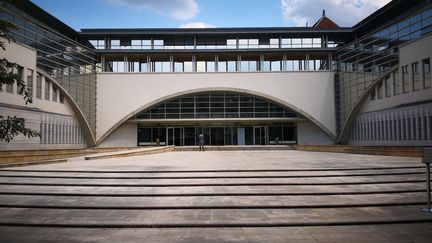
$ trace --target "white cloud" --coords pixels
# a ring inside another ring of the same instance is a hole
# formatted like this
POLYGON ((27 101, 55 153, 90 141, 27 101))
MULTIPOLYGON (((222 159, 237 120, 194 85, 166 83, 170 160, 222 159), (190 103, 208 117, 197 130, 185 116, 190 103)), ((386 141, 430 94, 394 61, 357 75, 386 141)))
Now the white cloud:
POLYGON ((321 16, 323 8, 326 10, 326 15, 341 27, 351 27, 375 11, 389 2, 391 0, 281 0, 281 3, 284 20, 293 22, 298 26, 305 26, 307 21, 312 26, 321 16))
POLYGON ((134 9, 141 10, 147 10, 155 12, 162 15, 166 15, 178 19, 183 20, 187 20, 193 18, 199 12, 198 3, 194 0, 104 0, 111 4, 123 5, 134 9))
POLYGON ((216 26, 211 24, 207 24, 203 22, 190 22, 192 23, 188 23, 180 25, 179 28, 215 28, 216 26))

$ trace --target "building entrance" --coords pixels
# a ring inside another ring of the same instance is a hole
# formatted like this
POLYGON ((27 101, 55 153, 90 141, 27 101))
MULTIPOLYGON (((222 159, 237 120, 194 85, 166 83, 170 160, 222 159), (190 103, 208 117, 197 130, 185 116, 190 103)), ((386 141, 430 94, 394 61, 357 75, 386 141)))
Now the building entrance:
POLYGON ((174 127, 167 127, 167 143, 168 145, 183 146, 184 136, 184 128, 174 127))
POLYGON ((266 127, 262 126, 255 126, 254 129, 254 145, 263 145, 267 144, 266 137, 266 127))
POLYGON ((166 145, 185 146, 196 146, 200 143, 198 137, 201 132, 204 136, 204 141, 205 145, 223 146, 224 145, 261 145, 284 144, 296 144, 296 124, 291 122, 286 123, 279 123, 254 126, 229 125, 209 126, 168 126, 164 127, 160 126, 144 126, 138 125, 138 146, 162 146, 166 145))

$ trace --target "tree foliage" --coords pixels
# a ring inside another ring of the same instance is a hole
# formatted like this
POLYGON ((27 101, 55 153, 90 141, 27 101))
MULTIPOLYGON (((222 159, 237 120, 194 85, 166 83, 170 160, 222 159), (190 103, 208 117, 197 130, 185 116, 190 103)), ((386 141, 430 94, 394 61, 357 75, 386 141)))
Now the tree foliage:
MULTIPOLYGON (((30 129, 25 126, 25 119, 14 116, 7 116, 6 118, 0 114, 0 142, 4 142, 9 143, 16 135, 22 134, 28 138, 35 137, 40 137, 40 133, 36 131, 30 129)), ((19 94, 23 95, 24 100, 26 105, 32 102, 32 96, 28 93, 26 84, 17 73, 14 73, 14 69, 18 68, 17 64, 9 62, 5 57, 0 60, 0 91, 2 91, 4 85, 11 85, 16 83, 19 91, 19 94)), ((4 20, 0 20, 0 38, 1 36, 0 45, 1 49, 6 50, 5 44, 7 40, 10 43, 13 39, 9 34, 11 30, 16 29, 16 26, 4 20)))
POLYGON ((4 141, 8 144, 13 138, 19 134, 23 134, 25 136, 29 138, 33 137, 40 136, 39 132, 30 129, 25 127, 25 119, 21 118, 17 118, 16 116, 10 117, 12 116, 8 116, 4 119, 1 115, 0 124, 0 141, 4 141))

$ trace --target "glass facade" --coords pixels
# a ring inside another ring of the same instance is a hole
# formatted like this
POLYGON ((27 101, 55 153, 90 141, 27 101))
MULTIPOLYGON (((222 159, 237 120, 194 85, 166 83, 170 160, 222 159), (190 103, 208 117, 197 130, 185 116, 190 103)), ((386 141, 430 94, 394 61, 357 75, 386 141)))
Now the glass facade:
POLYGON ((232 124, 208 126, 209 125, 172 126, 168 125, 162 126, 138 125, 138 146, 164 146, 168 145, 183 146, 194 146, 199 145, 198 134, 203 133, 205 145, 219 146, 228 145, 277 145, 296 144, 297 138, 296 123, 286 122, 284 123, 269 123, 249 125, 232 125, 232 124))
MULTIPOLYGON (((61 84, 69 93, 81 109, 90 125, 94 134, 96 130, 96 70, 97 56, 92 50, 68 37, 61 34, 54 29, 49 27, 6 1, 1 1, 0 18, 17 26, 17 29, 11 32, 12 37, 19 43, 25 44, 37 50, 37 67, 45 71, 61 84)), ((41 82, 37 75, 36 84, 36 98, 41 98, 41 82)), ((104 42, 98 42, 97 47, 102 48, 104 42)))
POLYGON ((265 54, 256 53, 238 54, 227 53, 221 54, 167 54, 141 55, 140 59, 135 61, 126 55, 120 58, 118 56, 112 57, 107 54, 105 57, 105 68, 101 71, 108 72, 260 72, 297 71, 319 71, 331 69, 331 55, 328 51, 323 53, 307 53, 293 55, 289 53, 265 54))
POLYGON ((150 108, 133 117, 130 121, 138 123, 138 146, 161 146, 165 145, 188 146, 198 145, 198 135, 203 132, 206 145, 258 145, 295 144, 297 140, 296 129, 296 120, 303 119, 295 113, 278 105, 258 97, 232 92, 204 92, 181 96, 150 108), (193 125, 189 125, 191 120, 196 120, 193 125), (166 125, 158 124, 162 119, 166 125))
POLYGON ((220 50, 235 49, 274 49, 317 48, 335 48, 344 44, 343 40, 339 38, 331 38, 326 40, 326 35, 317 33, 312 37, 292 37, 284 35, 275 35, 271 36, 267 35, 250 38, 236 35, 226 37, 222 36, 179 36, 174 38, 170 37, 149 36, 144 39, 136 39, 132 37, 125 36, 121 38, 112 37, 108 43, 103 39, 89 39, 90 44, 96 49, 129 50, 191 50, 195 49, 200 50, 212 50, 216 49, 220 50))
POLYGON ((182 96, 171 100, 146 110, 137 115, 132 119, 197 119, 220 118, 296 118, 299 116, 294 112, 261 98, 230 92, 208 92, 182 96))
MULTIPOLYGON (((337 70, 336 79, 336 119, 338 135, 341 135, 343 127, 348 117, 354 106, 372 82, 379 77, 381 77, 389 70, 397 66, 399 62, 398 51, 401 44, 418 38, 432 32, 432 10, 429 5, 411 14, 405 13, 405 16, 398 16, 399 19, 391 24, 374 31, 341 48, 336 51, 336 57, 337 61, 335 69, 337 70)), ((399 84, 398 74, 395 76, 395 94, 408 92, 415 87, 410 87, 410 78, 408 72, 408 66, 403 66, 401 72, 401 84, 399 84)))

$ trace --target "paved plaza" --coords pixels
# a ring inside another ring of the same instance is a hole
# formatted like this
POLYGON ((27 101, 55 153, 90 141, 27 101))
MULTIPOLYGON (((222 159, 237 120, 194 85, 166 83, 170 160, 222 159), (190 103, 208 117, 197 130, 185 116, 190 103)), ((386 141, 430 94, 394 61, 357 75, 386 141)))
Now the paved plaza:
POLYGON ((432 215, 419 210, 425 206, 425 169, 418 158, 308 152, 289 150, 271 151, 234 151, 170 152, 150 155, 85 161, 83 157, 73 158, 64 163, 5 168, 0 171, 0 242, 24 242, 28 241, 53 242, 99 241, 110 242, 130 241, 135 242, 432 242, 432 215))

